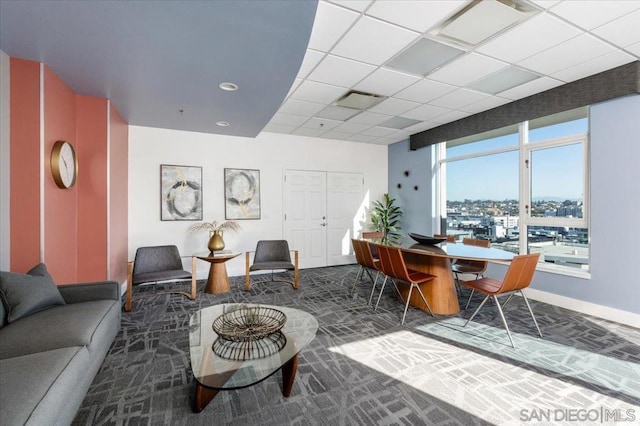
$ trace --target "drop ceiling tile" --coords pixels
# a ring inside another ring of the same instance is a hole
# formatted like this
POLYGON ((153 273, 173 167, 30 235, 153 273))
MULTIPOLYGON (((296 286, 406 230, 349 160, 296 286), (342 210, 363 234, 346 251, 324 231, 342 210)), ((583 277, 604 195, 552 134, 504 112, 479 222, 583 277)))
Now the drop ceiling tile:
POLYGON ((614 44, 621 47, 629 46, 640 41, 640 9, 606 24, 592 31, 593 34, 597 35, 614 44))
POLYGON ((372 0, 331 0, 331 2, 357 11, 362 12, 366 10, 368 6, 372 3, 372 0))
POLYGON ((610 53, 572 67, 560 71, 551 75, 551 77, 567 82, 573 81, 599 73, 636 60, 637 58, 621 51, 616 50, 610 53))
POLYGON ((389 145, 399 141, 403 139, 402 138, 398 139, 399 138, 389 137, 382 137, 376 139, 369 143, 380 145, 389 145))
POLYGON ((640 42, 626 47, 626 50, 630 52, 636 56, 636 57, 640 58, 640 42))
POLYGON ((473 114, 485 111, 505 104, 512 101, 508 99, 495 96, 491 96, 479 101, 460 108, 460 110, 473 114))
POLYGON ((345 88, 307 80, 303 82, 291 96, 294 99, 312 102, 328 104, 332 103, 347 91, 345 88))
POLYGON ((311 80, 335 85, 345 87, 351 87, 376 70, 376 67, 368 64, 339 57, 332 55, 328 55, 316 68, 308 77, 311 80))
POLYGON ((582 63, 611 52, 614 48, 608 44, 588 34, 584 34, 564 42, 545 51, 519 62, 519 65, 540 73, 548 75, 555 73, 562 70, 582 63))
POLYGON ((500 93, 498 95, 507 99, 516 100, 541 92, 545 91, 563 84, 562 82, 545 76, 540 78, 500 93))
POLYGON ((559 3, 560 3, 561 0, 529 0, 533 3, 534 3, 540 7, 547 9, 559 3))
POLYGON ((296 78, 295 77, 294 82, 289 90, 289 91, 285 99, 289 97, 297 88, 302 82, 304 80, 301 78, 296 78))
POLYGON ((426 103, 433 99, 434 99, 451 92, 457 89, 457 87, 427 79, 423 79, 394 95, 394 97, 421 103, 426 103))
POLYGON ((291 126, 297 127, 301 125, 307 121, 310 117, 302 116, 298 115, 286 114, 279 112, 277 112, 272 118, 269 123, 272 124, 291 126))
POLYGON ((431 79, 445 83, 458 86, 464 86, 469 83, 474 81, 508 66, 509 64, 481 55, 475 53, 471 53, 451 62, 428 76, 431 79))
POLYGON ((415 134, 439 126, 440 124, 433 122, 429 121, 425 121, 423 122, 415 125, 404 129, 405 132, 409 132, 409 135, 415 134))
POLYGON ((507 62, 515 63, 581 34, 580 30, 560 20, 545 13, 541 13, 533 17, 480 47, 476 51, 507 62))
POLYGON ((439 115, 441 115, 450 111, 449 109, 443 108, 437 106, 426 104, 407 112, 402 114, 403 118, 404 117, 415 119, 423 121, 427 120, 431 120, 439 115))
POLYGON ((294 99, 289 99, 282 105, 278 112, 287 114, 300 115, 310 117, 314 115, 325 107, 327 105, 298 100, 294 99))
POLYGON ((293 126, 280 125, 271 123, 269 123, 263 128, 262 132, 281 133, 288 134, 294 131, 297 127, 293 126))
POLYGON ((438 1, 434 0, 427 1, 421 0, 405 0, 399 5, 397 1, 392 1, 378 0, 366 11, 367 15, 373 16, 384 20, 422 33, 426 31, 437 23, 451 15, 461 6, 466 3, 466 0, 442 0, 438 1))
POLYGON ((379 95, 390 96, 418 81, 420 78, 418 77, 395 71, 384 68, 380 68, 355 86, 354 89, 379 95))
POLYGON ((459 119, 464 118, 472 114, 467 112, 457 110, 459 111, 451 111, 442 115, 436 117, 432 119, 432 121, 439 124, 443 124, 455 121, 459 119))
POLYGON ((443 96, 430 102, 430 105, 438 106, 443 108, 454 109, 461 109, 466 106, 480 101, 487 98, 489 95, 466 89, 458 89, 458 90, 443 96))
POLYGON ((323 130, 312 128, 301 127, 290 133, 296 135, 315 137, 318 137, 327 131, 323 130))
POLYGON ((378 138, 374 136, 370 136, 358 134, 352 136, 348 139, 349 141, 360 142, 368 143, 373 141, 374 140, 378 138))
POLYGON ((405 112, 415 108, 421 105, 420 103, 405 100, 394 98, 388 98, 379 104, 369 109, 369 111, 376 112, 383 114, 394 115, 400 115, 405 112))
POLYGON ((395 129, 382 127, 373 127, 371 128, 366 130, 360 133, 363 135, 379 137, 388 136, 395 133, 396 131, 395 129))
POLYGON ((360 14, 358 13, 333 4, 322 1, 318 3, 315 19, 309 42, 308 47, 314 49, 324 52, 329 52, 335 44, 347 31, 355 21, 359 18, 360 14))
POLYGON ((334 48, 332 52, 337 55, 376 65, 381 65, 394 55, 413 41, 418 38, 419 34, 409 30, 368 17, 364 17, 359 20, 334 48))
POLYGON ((325 108, 317 113, 316 116, 320 118, 325 118, 337 120, 344 121, 359 113, 360 111, 354 109, 330 105, 325 108))
POLYGON ((323 133, 322 137, 325 138, 341 140, 347 140, 353 134, 349 133, 346 133, 333 130, 323 133))
POLYGON ((592 1, 594 0, 573 0, 571 1, 565 1, 554 6, 549 10, 554 14, 559 16, 585 29, 590 30, 613 20, 621 17, 635 10, 640 9, 640 2, 636 1, 622 0, 592 1))
POLYGON ((298 78, 305 78, 314 68, 321 61, 325 54, 321 52, 309 49, 307 49, 306 53, 300 68, 297 75, 298 78))
POLYGON ((323 118, 313 117, 305 123, 302 127, 306 128, 310 128, 317 129, 324 131, 328 131, 333 129, 344 122, 340 121, 332 120, 323 118))
POLYGON ((349 124, 350 123, 362 124, 369 125, 369 127, 377 125, 391 118, 391 116, 372 112, 365 111, 348 120, 349 124))
POLYGON ((346 122, 334 128, 334 131, 344 132, 345 133, 354 134, 359 133, 371 127, 371 125, 365 124, 359 124, 348 122, 346 122))

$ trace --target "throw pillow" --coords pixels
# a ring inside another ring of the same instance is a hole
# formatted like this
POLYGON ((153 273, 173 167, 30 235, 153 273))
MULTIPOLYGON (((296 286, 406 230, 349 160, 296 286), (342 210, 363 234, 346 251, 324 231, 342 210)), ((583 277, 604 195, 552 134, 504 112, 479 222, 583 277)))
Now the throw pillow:
POLYGON ((40 264, 33 268, 26 274, 22 274, 0 271, 0 294, 7 309, 7 318, 8 324, 21 318, 55 305, 64 305, 65 302, 47 270, 44 264, 40 264))

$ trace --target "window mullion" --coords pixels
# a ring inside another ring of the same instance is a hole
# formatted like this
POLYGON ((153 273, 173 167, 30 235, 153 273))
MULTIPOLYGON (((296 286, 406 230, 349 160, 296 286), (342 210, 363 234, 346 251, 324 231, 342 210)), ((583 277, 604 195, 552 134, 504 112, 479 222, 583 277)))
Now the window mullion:
POLYGON ((530 216, 530 212, 532 207, 530 192, 530 154, 527 148, 528 142, 528 120, 519 124, 519 207, 519 224, 519 252, 522 254, 527 253, 528 220, 530 216))

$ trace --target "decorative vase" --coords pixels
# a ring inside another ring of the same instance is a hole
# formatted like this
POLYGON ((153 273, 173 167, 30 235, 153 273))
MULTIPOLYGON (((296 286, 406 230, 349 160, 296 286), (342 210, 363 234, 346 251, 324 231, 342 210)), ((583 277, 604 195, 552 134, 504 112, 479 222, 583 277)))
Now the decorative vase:
POLYGON ((211 236, 209 241, 208 244, 208 248, 211 252, 216 251, 223 250, 225 246, 225 243, 224 243, 222 231, 218 230, 215 230, 211 236))

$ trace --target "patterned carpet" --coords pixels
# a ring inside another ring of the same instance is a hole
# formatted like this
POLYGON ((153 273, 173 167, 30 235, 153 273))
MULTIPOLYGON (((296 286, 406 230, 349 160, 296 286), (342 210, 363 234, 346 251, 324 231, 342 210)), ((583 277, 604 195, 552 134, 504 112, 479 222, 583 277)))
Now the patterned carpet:
POLYGON ((231 278, 232 292, 222 295, 203 294, 201 281, 196 302, 178 295, 158 294, 162 286, 139 289, 150 294, 135 302, 132 313, 123 312, 121 329, 73 423, 77 425, 197 425, 201 424, 252 425, 351 425, 595 424, 640 421, 640 330, 537 302, 531 302, 545 339, 539 339, 521 298, 514 299, 505 311, 517 349, 512 349, 495 308, 489 304, 466 329, 461 328, 475 306, 453 317, 434 317, 410 307, 404 327, 400 325, 403 306, 387 288, 376 313, 367 304, 371 283, 362 279, 355 298, 347 296, 358 268, 347 266, 301 270, 299 291, 280 283, 254 285, 251 292, 243 292, 243 277, 231 278), (283 398, 281 374, 277 373, 251 388, 220 392, 201 414, 192 413, 190 403, 193 381, 190 369, 188 329, 189 316, 202 307, 229 302, 243 302, 282 305, 305 310, 316 317, 320 325, 316 339, 300 353, 298 369, 291 397, 283 398))

